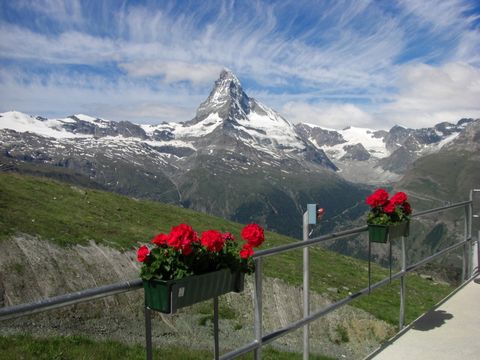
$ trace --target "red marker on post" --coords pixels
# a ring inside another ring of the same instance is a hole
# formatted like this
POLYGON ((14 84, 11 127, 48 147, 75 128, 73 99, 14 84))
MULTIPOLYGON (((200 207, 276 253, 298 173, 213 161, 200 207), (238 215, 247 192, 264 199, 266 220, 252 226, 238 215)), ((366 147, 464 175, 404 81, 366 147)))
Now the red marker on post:
POLYGON ((319 208, 317 211, 317 220, 320 221, 324 215, 325 213, 325 209, 323 208, 319 208))

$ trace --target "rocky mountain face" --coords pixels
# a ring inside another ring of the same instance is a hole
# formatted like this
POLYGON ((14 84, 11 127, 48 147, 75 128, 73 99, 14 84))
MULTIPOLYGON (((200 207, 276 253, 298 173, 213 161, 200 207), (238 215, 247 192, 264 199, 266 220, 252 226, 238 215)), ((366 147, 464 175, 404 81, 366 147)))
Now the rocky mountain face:
POLYGON ((416 194, 419 198, 423 197, 437 203, 466 200, 469 191, 474 188, 478 188, 480 184, 480 120, 464 122, 465 128, 455 139, 447 144, 436 153, 429 154, 415 161, 410 169, 406 172, 404 177, 398 185, 400 187, 406 189, 410 192, 416 194))
POLYGON ((138 125, 123 121, 115 122, 79 114, 62 119, 48 119, 14 112, 0 113, 0 163, 20 171, 38 173, 63 179, 79 181, 135 197, 152 199, 185 206, 245 223, 256 221, 275 231, 296 236, 301 235, 301 215, 306 203, 320 200, 328 209, 331 217, 341 213, 354 218, 364 211, 360 205, 365 195, 365 189, 346 181, 335 173, 337 168, 323 150, 299 134, 293 125, 273 110, 251 98, 244 92, 238 79, 230 71, 223 71, 207 99, 199 106, 195 118, 185 123, 165 123, 157 125, 138 125))
POLYGON ((444 146, 452 141, 463 132, 468 124, 474 121, 473 119, 462 119, 456 124, 444 122, 430 128, 412 129, 394 125, 389 131, 350 127, 340 130, 326 129, 312 124, 299 124, 295 126, 302 138, 311 142, 319 149, 323 150, 340 170, 343 177, 351 181, 374 184, 382 184, 386 182, 395 182, 401 179, 402 175, 411 167, 414 161, 426 155, 437 152, 444 146))
POLYGON ((80 114, 61 119, 34 117, 15 111, 0 114, 0 167, 53 177, 87 186, 100 187, 138 198, 146 198, 191 208, 245 223, 256 221, 275 231, 294 236, 301 236, 301 217, 307 202, 318 202, 328 210, 325 220, 333 218, 341 222, 354 219, 365 211, 363 200, 368 190, 361 184, 380 185, 399 181, 404 173, 411 168, 414 161, 427 155, 447 151, 467 135, 466 128, 476 121, 462 118, 457 124, 441 123, 432 128, 410 129, 396 126, 388 131, 350 127, 342 130, 328 129, 309 124, 292 124, 275 111, 247 95, 237 77, 232 72, 224 70, 220 75, 207 99, 199 106, 194 119, 182 123, 174 122, 155 125, 139 125, 124 121, 111 121, 80 114))

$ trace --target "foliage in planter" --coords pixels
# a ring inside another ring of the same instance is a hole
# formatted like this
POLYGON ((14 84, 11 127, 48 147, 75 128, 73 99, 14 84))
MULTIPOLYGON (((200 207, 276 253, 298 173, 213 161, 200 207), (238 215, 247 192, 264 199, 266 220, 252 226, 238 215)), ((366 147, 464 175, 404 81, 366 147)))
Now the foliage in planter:
POLYGON ((366 202, 371 208, 367 216, 367 223, 374 225, 394 225, 409 220, 412 211, 406 194, 402 192, 398 192, 389 199, 389 193, 383 189, 377 189, 373 194, 366 198, 366 202))
POLYGON ((409 220, 412 211, 406 194, 402 192, 398 192, 389 199, 389 194, 383 189, 377 189, 373 194, 366 198, 366 202, 371 208, 366 220, 369 226, 369 238, 371 242, 378 242, 383 243, 387 242, 388 238, 394 238, 402 236, 408 236, 409 228, 409 220))
POLYGON ((141 278, 146 281, 153 280, 166 280, 181 279, 193 275, 199 275, 222 269, 229 269, 233 272, 250 273, 254 272, 254 263, 251 257, 254 253, 253 248, 260 246, 264 240, 264 230, 256 224, 250 224, 244 227, 241 234, 244 241, 237 241, 232 234, 228 232, 223 234, 216 230, 207 230, 199 236, 187 223, 172 227, 170 234, 160 234, 154 237, 151 242, 155 246, 150 250, 145 244, 139 248, 137 254, 138 260, 143 263, 141 270, 141 278))

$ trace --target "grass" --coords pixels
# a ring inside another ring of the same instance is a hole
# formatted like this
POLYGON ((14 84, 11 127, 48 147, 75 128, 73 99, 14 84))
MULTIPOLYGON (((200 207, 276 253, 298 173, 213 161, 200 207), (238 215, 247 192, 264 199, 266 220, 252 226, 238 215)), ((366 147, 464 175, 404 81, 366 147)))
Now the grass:
MULTIPOLYGON (((94 341, 82 336, 37 338, 27 335, 16 335, 14 336, 0 336, 0 360, 115 360, 119 359, 142 360, 146 357, 144 345, 127 345, 114 341, 94 341)), ((204 350, 195 350, 170 346, 154 349, 153 357, 157 359, 182 360, 197 360, 206 359, 211 360, 213 356, 212 352, 204 350)), ((293 360, 302 358, 301 354, 282 352, 266 346, 262 352, 262 358, 268 360, 293 360)), ((320 356, 311 356, 310 358, 316 360, 331 360, 331 358, 320 356)), ((250 359, 251 355, 247 354, 239 359, 250 359)))
MULTIPOLYGON (((62 246, 77 244, 85 244, 91 240, 123 250, 135 248, 140 243, 147 243, 157 232, 168 232, 173 225, 185 222, 191 225, 197 232, 213 228, 222 231, 229 231, 238 237, 243 225, 198 212, 152 201, 141 201, 104 191, 81 188, 50 180, 15 174, 1 173, 0 179, 0 241, 16 233, 25 233, 53 241, 62 246)), ((335 301, 367 286, 367 262, 342 255, 315 246, 311 251, 311 290, 326 294, 335 301), (328 288, 336 288, 339 292, 330 292, 328 288)), ((449 293, 453 288, 440 284, 436 285, 416 275, 408 275, 407 280, 407 321, 411 321, 430 308, 449 293)), ((394 325, 398 324, 399 294, 399 282, 395 282, 353 302, 354 306, 366 310, 376 317, 394 325)), ((264 269, 266 275, 282 279, 288 283, 297 286, 302 286, 302 250, 289 252, 278 256, 266 258, 264 269)), ((267 232, 264 249, 298 240, 267 232)), ((373 281, 377 281, 389 275, 387 270, 376 265, 372 267, 373 281)))

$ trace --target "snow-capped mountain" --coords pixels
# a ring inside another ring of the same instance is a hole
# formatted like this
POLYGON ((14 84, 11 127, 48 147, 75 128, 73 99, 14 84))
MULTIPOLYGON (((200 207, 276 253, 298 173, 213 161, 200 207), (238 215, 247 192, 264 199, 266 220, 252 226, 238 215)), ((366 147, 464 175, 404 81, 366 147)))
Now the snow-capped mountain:
POLYGON ((416 159, 429 154, 437 152, 444 146, 452 141, 463 132, 465 128, 474 119, 461 119, 457 124, 441 123, 431 128, 413 129, 395 126, 388 131, 363 128, 351 127, 341 130, 330 129, 310 124, 297 124, 296 129, 301 136, 315 145, 318 149, 322 149, 339 169, 343 177, 355 182, 372 183, 371 184, 397 181, 416 159))
POLYGON ((300 235, 302 209, 306 203, 321 201, 331 218, 338 214, 352 218, 363 212, 361 204, 367 190, 360 184, 396 181, 415 159, 427 153, 435 153, 462 133, 472 119, 463 119, 457 125, 445 123, 426 129, 408 129, 396 126, 389 131, 355 128, 335 130, 309 124, 292 124, 272 109, 251 98, 243 91, 240 81, 232 72, 224 70, 220 75, 207 99, 200 104, 194 118, 186 122, 174 122, 155 125, 139 125, 126 121, 112 121, 79 114, 60 119, 36 117, 13 111, 0 114, 0 170, 9 169, 54 177, 88 186, 100 187, 133 196, 177 204, 244 222, 256 221, 285 234, 300 235))
POLYGON ((61 119, 47 119, 14 112, 0 113, 0 162, 20 171, 78 180, 79 176, 95 185, 129 195, 174 203, 244 222, 257 221, 266 225, 271 229, 294 235, 300 235, 302 206, 314 199, 322 198, 326 203, 331 203, 331 216, 353 206, 363 197, 364 191, 335 174, 336 167, 321 149, 299 135, 294 126, 276 112, 247 95, 235 75, 228 71, 223 71, 206 100, 200 105, 194 118, 184 123, 165 123, 157 125, 138 125, 123 121, 117 122, 79 114, 61 119))
POLYGON ((165 123, 158 125, 138 125, 125 121, 116 122, 80 114, 61 119, 47 119, 40 117, 34 117, 15 111, 0 114, 0 129, 9 129, 21 133, 31 133, 48 138, 55 138, 58 142, 69 143, 91 138, 101 143, 109 142, 139 142, 159 150, 159 157, 169 158, 172 154, 182 158, 185 153, 202 153, 206 151, 210 154, 221 151, 235 152, 240 144, 248 154, 254 152, 259 156, 267 156, 277 163, 289 159, 311 162, 326 168, 336 169, 323 151, 298 135, 294 126, 275 111, 247 96, 243 90, 239 81, 234 74, 228 71, 223 71, 208 98, 199 107, 195 118, 190 121, 182 123, 165 123))

